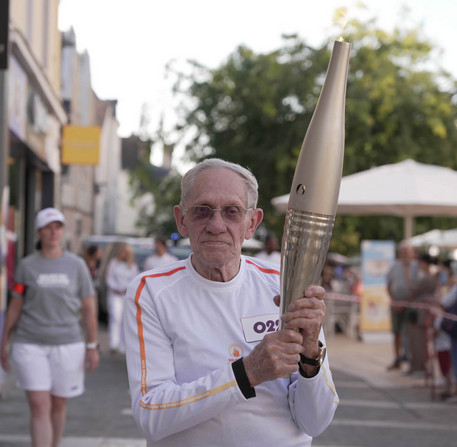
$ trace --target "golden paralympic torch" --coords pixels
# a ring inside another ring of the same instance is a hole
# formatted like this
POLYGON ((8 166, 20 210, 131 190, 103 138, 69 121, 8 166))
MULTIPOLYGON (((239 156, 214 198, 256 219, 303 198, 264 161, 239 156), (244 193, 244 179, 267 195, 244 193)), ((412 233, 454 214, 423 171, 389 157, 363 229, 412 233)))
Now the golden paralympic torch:
POLYGON ((281 255, 281 313, 285 313, 290 303, 303 295, 305 288, 312 284, 318 284, 328 251, 334 223, 343 167, 345 124, 345 100, 350 51, 350 44, 342 41, 335 41, 322 91, 304 139, 293 178, 285 221, 281 255))

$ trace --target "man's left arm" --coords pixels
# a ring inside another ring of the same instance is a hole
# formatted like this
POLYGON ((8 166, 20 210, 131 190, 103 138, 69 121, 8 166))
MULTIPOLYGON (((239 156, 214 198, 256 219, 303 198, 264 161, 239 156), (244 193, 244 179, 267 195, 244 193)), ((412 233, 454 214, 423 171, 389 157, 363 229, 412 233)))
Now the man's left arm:
MULTIPOLYGON (((332 420, 338 404, 339 400, 329 367, 328 355, 325 352, 325 356, 321 365, 317 368, 314 376, 308 377, 304 374, 302 365, 299 366, 299 372, 295 373, 291 376, 291 384, 289 390, 289 403, 293 419, 299 427, 311 436, 317 436, 323 432, 328 426, 332 420)), ((323 350, 325 347, 325 338, 322 330, 320 337, 323 350)))
POLYGON ((290 386, 289 401, 292 415, 297 425, 312 436, 317 436, 325 430, 333 418, 339 399, 333 382, 326 350, 324 333, 322 328, 325 316, 326 307, 324 301, 325 291, 322 287, 311 286, 304 292, 304 297, 292 302, 287 311, 282 317, 285 329, 296 329, 302 336, 302 353, 300 354, 299 371, 290 377, 294 379, 290 386))

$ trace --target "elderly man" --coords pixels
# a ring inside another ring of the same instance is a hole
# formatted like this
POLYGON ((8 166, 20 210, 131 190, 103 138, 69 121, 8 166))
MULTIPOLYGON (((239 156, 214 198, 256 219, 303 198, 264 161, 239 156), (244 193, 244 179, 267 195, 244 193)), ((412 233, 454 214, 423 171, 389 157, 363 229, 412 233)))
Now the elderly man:
POLYGON ((188 259, 141 274, 128 286, 125 318, 127 362, 134 418, 146 437, 149 446, 282 446, 311 446, 312 436, 318 436, 331 423, 338 401, 325 352, 322 324, 325 315, 324 290, 317 286, 309 287, 301 298, 293 302, 283 316, 284 328, 279 330, 279 272, 263 261, 240 255, 243 241, 252 237, 263 217, 263 211, 257 207, 257 182, 251 172, 240 166, 217 159, 208 159, 193 168, 182 179, 180 205, 175 206, 174 213, 178 228, 183 237, 189 237, 193 252, 188 259))

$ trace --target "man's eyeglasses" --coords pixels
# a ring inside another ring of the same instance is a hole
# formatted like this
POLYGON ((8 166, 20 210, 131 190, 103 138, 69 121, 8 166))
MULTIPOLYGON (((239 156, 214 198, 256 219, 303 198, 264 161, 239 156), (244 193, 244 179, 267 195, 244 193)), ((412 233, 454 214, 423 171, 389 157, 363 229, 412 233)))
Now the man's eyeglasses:
POLYGON ((248 211, 252 210, 253 208, 247 209, 239 205, 228 205, 221 208, 212 208, 208 206, 204 205, 196 205, 183 210, 185 215, 186 213, 190 220, 196 222, 203 222, 209 220, 213 215, 215 211, 220 211, 223 219, 227 222, 236 223, 240 223, 243 219, 248 211))

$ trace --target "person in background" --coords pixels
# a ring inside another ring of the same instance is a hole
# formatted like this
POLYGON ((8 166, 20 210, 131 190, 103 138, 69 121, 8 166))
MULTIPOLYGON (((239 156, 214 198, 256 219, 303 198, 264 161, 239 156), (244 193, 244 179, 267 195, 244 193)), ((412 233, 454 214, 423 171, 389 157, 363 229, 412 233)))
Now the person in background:
POLYGON ((110 349, 112 354, 123 354, 125 351, 124 344, 123 323, 124 301, 126 289, 129 282, 139 273, 139 269, 135 261, 133 249, 130 245, 123 243, 119 246, 117 254, 108 264, 106 276, 106 282, 108 289, 107 299, 108 313, 108 323, 109 341, 110 349))
POLYGON ((418 270, 418 266, 413 248, 406 242, 401 242, 397 248, 397 258, 391 268, 387 276, 387 290, 391 300, 391 318, 392 330, 394 337, 394 350, 395 358, 392 364, 388 368, 389 370, 400 369, 402 360, 408 360, 407 355, 408 346, 407 323, 406 318, 407 312, 405 307, 395 304, 398 302, 405 302, 411 299, 412 288, 415 284, 417 280, 418 270))
POLYGON ((217 159, 208 159, 188 171, 181 181, 181 204, 174 206, 174 215, 180 235, 189 238, 193 253, 187 259, 140 274, 130 283, 126 296, 125 323, 127 365, 134 418, 146 438, 148 447, 255 446, 306 447, 311 445, 312 438, 324 431, 332 419, 338 403, 338 398, 329 368, 322 325, 325 314, 324 289, 319 286, 308 286, 281 317, 279 313, 279 270, 266 261, 241 255, 243 241, 251 238, 263 217, 263 211, 257 207, 258 193, 257 181, 250 171, 236 164, 217 159), (285 326, 279 329, 280 318, 285 326))
POLYGON ((278 250, 278 239, 274 233, 269 233, 266 237, 264 244, 264 250, 260 251, 255 257, 258 259, 266 260, 275 264, 280 265, 281 261, 281 254, 278 250))
MULTIPOLYGON (((452 343, 450 335, 444 331, 441 327, 443 319, 441 315, 437 315, 434 320, 435 350, 442 377, 444 380, 444 389, 440 395, 441 401, 452 397, 452 380, 451 367, 452 363, 451 354, 452 343)), ((442 309, 441 301, 449 292, 455 283, 455 279, 452 273, 451 264, 451 260, 442 261, 440 272, 439 301, 437 304, 442 309)))
POLYGON ((441 329, 442 319, 439 315, 434 321, 435 349, 436 355, 437 357, 441 375, 444 380, 444 389, 440 395, 441 400, 449 399, 452 395, 452 383, 451 366, 452 362, 451 357, 451 336, 441 329))
MULTIPOLYGON (((453 314, 455 317, 457 314, 457 278, 453 275, 452 264, 452 260, 449 264, 449 276, 448 285, 449 287, 447 292, 442 298, 440 303, 443 310, 447 313, 453 314)), ((453 395, 457 397, 457 334, 446 332, 450 334, 451 348, 451 353, 452 369, 454 377, 454 390, 453 395)), ((448 319, 444 326, 448 326, 450 320, 448 319)), ((442 323, 441 328, 444 328, 442 323)), ((455 325, 455 322, 452 323, 455 325)))
MULTIPOLYGON (((416 308, 410 308, 407 312, 408 335, 410 359, 410 367, 406 374, 423 375, 426 371, 426 324, 427 310, 416 308)), ((418 269, 417 281, 411 290, 410 300, 412 304, 424 304, 437 305, 438 277, 436 267, 436 260, 429 255, 425 253, 419 256, 418 263, 419 271, 418 269)))
POLYGON ((31 412, 30 429, 33 446, 57 447, 63 434, 66 418, 67 399, 80 395, 84 392, 84 367, 85 361, 91 373, 99 364, 97 336, 97 319, 93 285, 86 265, 83 259, 62 249, 65 222, 63 214, 55 208, 46 208, 37 213, 35 226, 38 238, 37 251, 21 260, 17 267, 11 300, 7 311, 1 343, 1 364, 6 371, 13 368, 17 386, 25 391, 31 412), (84 323, 87 343, 84 343, 80 325, 80 314, 84 323), (11 356, 8 348, 11 341, 11 356))
POLYGON ((83 257, 87 265, 92 279, 95 287, 97 290, 99 283, 99 271, 102 255, 102 250, 99 246, 95 245, 90 245, 85 249, 83 257))
POLYGON ((150 270, 162 266, 169 264, 178 260, 178 258, 171 254, 167 250, 167 242, 166 238, 160 236, 155 239, 154 243, 155 249, 155 253, 145 259, 143 266, 143 270, 150 270))
POLYGON ((332 283, 335 276, 334 269, 334 267, 327 261, 324 266, 322 271, 321 280, 321 284, 323 288, 324 288, 326 292, 331 292, 333 291, 333 287, 332 283))

